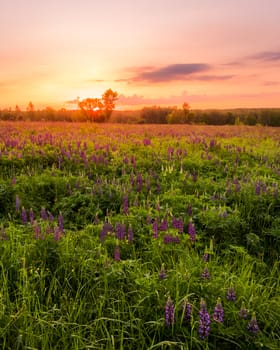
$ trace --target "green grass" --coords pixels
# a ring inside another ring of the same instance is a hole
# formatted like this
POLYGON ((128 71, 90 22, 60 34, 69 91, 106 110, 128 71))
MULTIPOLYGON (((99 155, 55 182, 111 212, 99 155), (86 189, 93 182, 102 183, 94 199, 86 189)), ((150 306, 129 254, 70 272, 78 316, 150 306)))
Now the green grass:
MULTIPOLYGON (((280 349, 279 219, 280 211, 280 198, 278 194, 280 161, 277 134, 263 127, 263 135, 253 128, 238 136, 236 129, 226 129, 222 136, 216 135, 212 129, 169 129, 159 127, 147 130, 132 126, 124 128, 94 126, 78 130, 69 124, 59 125, 48 124, 27 126, 23 122, 18 131, 9 134, 2 131, 0 165, 0 255, 0 348, 6 349, 125 349, 280 349), (204 341, 198 336, 200 299, 205 300, 211 319, 210 335, 204 341), (165 306, 169 296, 175 307, 175 322, 171 327, 165 324, 165 306), (212 317, 218 297, 224 307, 224 323, 215 322, 212 317), (190 323, 185 321, 182 306, 185 300, 192 304, 193 312, 190 323), (255 312, 259 329, 257 335, 250 334, 246 328, 255 312), (23 224, 21 216, 22 206, 26 209, 28 218, 31 207, 36 221, 23 224), (157 239, 153 229, 153 222, 161 223, 165 218, 168 223, 167 231, 159 230, 157 239), (196 230, 196 242, 191 242, 187 227, 191 220, 196 230), (174 218, 182 218, 184 233, 179 233, 172 223, 174 218), (117 237, 117 223, 125 226, 126 234, 124 239, 117 237), (248 318, 244 321, 238 313, 243 303, 248 311, 248 318), (235 288, 236 301, 229 301, 226 296, 229 288, 235 288), (39 215, 43 207, 55 218, 46 220, 39 215), (104 223, 110 223, 113 227, 100 239, 104 223), (59 231, 58 214, 63 216, 64 228, 59 231), (11 145, 12 134, 18 142, 17 152, 11 145), (130 226, 134 234, 132 242, 128 240, 127 231, 130 226), (206 266, 211 278, 203 279, 201 275, 206 266), (143 138, 151 138, 151 146, 143 146, 143 138), (123 196, 128 198, 128 213, 124 209, 123 196), (120 250, 120 262, 115 259, 116 245, 120 250), (202 261, 205 251, 209 254, 209 262, 202 261), (166 234, 176 242, 166 244, 166 234), (166 273, 165 279, 159 276, 162 267, 166 273), (16 212, 16 195, 20 200, 20 206, 16 212), (261 186, 259 192, 256 187, 259 182, 261 186), (191 204, 192 212, 187 212, 191 204)), ((16 130, 19 124, 9 124, 16 130)))

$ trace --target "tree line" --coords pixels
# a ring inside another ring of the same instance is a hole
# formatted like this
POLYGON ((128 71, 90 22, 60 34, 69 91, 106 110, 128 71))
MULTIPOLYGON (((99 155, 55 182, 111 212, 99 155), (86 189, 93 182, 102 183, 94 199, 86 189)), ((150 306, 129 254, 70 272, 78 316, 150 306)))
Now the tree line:
POLYGON ((34 121, 56 121, 79 122, 99 122, 149 124, 192 124, 215 125, 251 125, 280 126, 280 108, 237 109, 219 110, 192 110, 187 102, 183 102, 181 109, 175 106, 165 107, 158 106, 146 107, 140 110, 134 111, 115 111, 115 105, 118 98, 118 93, 108 88, 104 93, 101 98, 88 98, 81 100, 77 99, 77 108, 71 110, 63 108, 57 110, 50 107, 40 110, 36 110, 32 102, 29 102, 27 109, 23 111, 18 107, 0 110, 0 120, 21 121, 19 120, 34 121))

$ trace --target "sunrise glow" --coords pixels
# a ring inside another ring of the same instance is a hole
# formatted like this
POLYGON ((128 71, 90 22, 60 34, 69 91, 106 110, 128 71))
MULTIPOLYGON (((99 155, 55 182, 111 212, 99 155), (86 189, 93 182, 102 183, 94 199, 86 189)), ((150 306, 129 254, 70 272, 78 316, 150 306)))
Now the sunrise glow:
POLYGON ((280 31, 279 20, 280 4, 278 0, 235 1, 211 0, 149 0, 133 1, 125 0, 104 2, 84 0, 79 1, 53 0, 47 2, 11 0, 0 3, 0 30, 2 34, 0 53, 0 109, 18 106, 24 110, 31 100, 36 108, 52 107, 57 108, 72 108, 77 98, 100 97, 106 89, 111 88, 119 93, 117 109, 135 109, 150 105, 179 106, 186 101, 194 108, 280 107, 280 47, 279 43, 280 31))

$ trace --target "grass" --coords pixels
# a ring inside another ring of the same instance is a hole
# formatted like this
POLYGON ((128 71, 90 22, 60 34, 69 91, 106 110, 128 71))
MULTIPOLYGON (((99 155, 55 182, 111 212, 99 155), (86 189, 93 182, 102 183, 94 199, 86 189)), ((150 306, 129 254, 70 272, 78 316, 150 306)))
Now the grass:
POLYGON ((213 128, 187 126, 178 128, 127 126, 123 127, 82 125, 80 130, 69 124, 14 124, 1 128, 0 184, 1 252, 0 277, 0 346, 4 349, 229 349, 278 349, 280 344, 279 333, 280 293, 279 272, 279 227, 280 199, 278 194, 280 161, 278 149, 280 139, 274 128, 222 128, 218 133, 213 128), (209 336, 202 340, 199 333, 199 314, 201 298, 205 300, 211 320, 209 336), (175 322, 169 327, 165 321, 165 307, 169 297, 174 305, 175 322), (213 321, 214 308, 219 297, 224 310, 224 323, 213 321), (183 301, 191 303, 193 312, 189 322, 184 319, 183 301), (259 330, 255 335, 246 329, 255 312, 259 330), (188 229, 191 221, 195 229, 195 240, 191 241, 188 229), (241 319, 238 312, 244 304, 249 318, 241 319), (234 301, 228 300, 227 293, 232 287, 237 295, 234 301), (27 213, 27 222, 22 222, 23 206, 27 213), (181 221, 183 233, 176 227, 175 220, 181 221), (202 276, 205 267, 210 275, 208 279, 202 276), (42 208, 46 208, 47 218, 41 215, 42 208), (30 219, 30 208, 34 214, 34 221, 30 219), (16 196, 21 202, 16 209, 16 196), (208 261, 203 257, 207 253, 208 261))

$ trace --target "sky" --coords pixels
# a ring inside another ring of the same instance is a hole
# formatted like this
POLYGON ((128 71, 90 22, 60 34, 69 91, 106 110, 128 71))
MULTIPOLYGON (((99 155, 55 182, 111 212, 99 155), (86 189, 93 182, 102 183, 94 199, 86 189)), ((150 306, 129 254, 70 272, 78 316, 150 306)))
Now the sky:
POLYGON ((49 106, 56 108, 74 108, 77 98, 100 97, 109 87, 119 94, 117 109, 135 109, 150 105, 171 106, 180 106, 187 101, 192 108, 239 108, 280 107, 280 0, 88 0, 1 0, 0 8, 0 109, 18 106, 25 111, 30 100, 37 109, 49 106))

